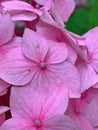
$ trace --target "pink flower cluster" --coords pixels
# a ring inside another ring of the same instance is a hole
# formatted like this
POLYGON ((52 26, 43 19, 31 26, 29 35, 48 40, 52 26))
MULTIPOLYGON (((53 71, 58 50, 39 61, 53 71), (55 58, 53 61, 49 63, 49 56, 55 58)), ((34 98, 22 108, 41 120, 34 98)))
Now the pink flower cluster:
POLYGON ((28 0, 27 2, 20 0, 1 0, 0 3, 0 130, 98 130, 98 26, 88 32, 82 36, 80 36, 71 32, 66 29, 65 24, 74 10, 76 4, 74 0, 28 0), (25 29, 21 29, 22 26, 25 29))

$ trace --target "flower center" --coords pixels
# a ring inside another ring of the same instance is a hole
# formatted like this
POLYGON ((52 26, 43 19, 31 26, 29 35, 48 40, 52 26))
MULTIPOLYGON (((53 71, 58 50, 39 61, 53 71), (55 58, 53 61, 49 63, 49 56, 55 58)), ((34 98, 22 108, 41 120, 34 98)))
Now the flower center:
POLYGON ((34 124, 36 128, 37 126, 37 128, 41 127, 41 121, 40 120, 36 120, 34 124))
POLYGON ((40 64, 40 68, 43 69, 47 68, 46 67, 46 63, 45 62, 41 62, 40 64))

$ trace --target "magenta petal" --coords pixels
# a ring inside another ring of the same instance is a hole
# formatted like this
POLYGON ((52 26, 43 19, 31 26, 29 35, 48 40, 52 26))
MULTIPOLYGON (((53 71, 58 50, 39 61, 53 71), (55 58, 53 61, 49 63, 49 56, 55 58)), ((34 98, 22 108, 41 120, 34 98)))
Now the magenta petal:
POLYGON ((0 19, 0 45, 2 45, 9 41, 9 39, 10 41, 14 33, 14 24, 11 20, 10 16, 7 14, 3 15, 0 19))

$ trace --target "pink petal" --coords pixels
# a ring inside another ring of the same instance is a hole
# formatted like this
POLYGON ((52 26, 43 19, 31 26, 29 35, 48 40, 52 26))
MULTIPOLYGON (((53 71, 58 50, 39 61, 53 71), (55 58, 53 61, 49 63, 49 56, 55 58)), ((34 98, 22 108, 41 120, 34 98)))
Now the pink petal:
POLYGON ((11 85, 7 83, 1 79, 0 80, 0 96, 1 96, 7 93, 7 88, 11 85))
POLYGON ((19 88, 15 87, 12 88, 11 97, 11 103, 10 101, 11 107, 12 117, 20 117, 28 119, 33 119, 31 120, 39 119, 39 117, 43 120, 48 118, 56 114, 63 114, 65 111, 68 104, 68 92, 65 86, 61 84, 59 84, 54 88, 50 88, 50 90, 45 92, 44 90, 40 91, 37 89, 36 91, 32 91, 32 88, 30 87, 23 87, 19 88), (18 96, 17 94, 18 92, 18 96))
POLYGON ((77 70, 74 66, 67 62, 63 62, 65 63, 55 64, 47 65, 47 66, 46 70, 42 71, 41 70, 37 71, 36 75, 34 77, 30 83, 27 85, 32 87, 34 88, 38 88, 36 87, 40 88, 49 87, 47 86, 55 85, 57 83, 64 83, 70 94, 70 97, 75 98, 81 97, 80 96, 81 92, 80 83, 80 76, 77 70))
POLYGON ((12 37, 14 33, 14 24, 11 20, 10 16, 7 14, 3 15, 0 19, 0 45, 2 45, 6 43, 10 40, 11 40, 12 37))
POLYGON ((44 39, 40 36, 34 32, 28 29, 26 29, 23 36, 23 40, 22 49, 25 56, 30 59, 39 63, 41 61, 42 62, 46 56, 46 55, 48 51, 48 44, 47 44, 45 39, 44 39))
MULTIPOLYGON (((3 48, 3 51, 1 56, 1 58, 3 54, 3 59, 1 59, 0 66, 0 77, 7 82, 14 85, 23 85, 29 82, 32 78, 36 71, 37 70, 32 71, 32 67, 35 66, 31 63, 33 62, 28 61, 23 55, 21 51, 21 47, 20 48, 18 44, 18 46, 16 45, 12 48, 8 47, 11 45, 7 46, 3 46, 2 50, 3 48), (14 61, 14 65, 13 63, 14 61)), ((20 44, 21 45, 21 42, 19 42, 20 44)), ((14 41, 13 44, 14 46, 14 41)))
POLYGON ((10 102, 12 117, 16 118, 17 117, 29 120, 32 120, 32 126, 33 124, 33 120, 37 119, 37 117, 38 119, 41 111, 41 107, 43 107, 42 103, 41 105, 42 101, 41 102, 42 98, 40 97, 40 93, 33 91, 32 87, 22 87, 16 88, 18 87, 13 87, 11 91, 11 98, 10 102))
POLYGON ((2 3, 1 5, 5 7, 4 8, 7 10, 21 10, 19 11, 23 10, 26 11, 30 11, 34 13, 36 13, 40 15, 41 13, 41 11, 37 9, 34 9, 33 5, 32 7, 30 3, 29 5, 27 2, 19 1, 15 1, 17 0, 13 1, 9 1, 3 2, 2 3))
POLYGON ((86 103, 85 105, 84 116, 86 118, 91 122, 94 127, 98 126, 98 108, 97 110, 98 106, 98 90, 93 88, 92 88, 88 91, 87 91, 85 99, 86 103))
POLYGON ((10 119, 4 122, 2 126, 1 125, 0 130, 35 130, 35 128, 33 128, 31 122, 28 122, 30 121, 22 118, 13 118, 11 119, 10 119))
POLYGON ((35 13, 31 12, 27 11, 29 12, 25 11, 20 11, 22 12, 18 11, 13 11, 9 14, 11 14, 11 17, 13 21, 22 20, 28 21, 32 21, 36 19, 37 17, 37 15, 35 13))
POLYGON ((54 116, 45 121, 44 125, 45 127, 49 127, 50 129, 57 130, 66 130, 64 129, 69 130, 80 130, 80 129, 77 124, 76 124, 74 120, 72 120, 69 116, 61 115, 56 115, 58 116, 54 116))
POLYGON ((67 59, 70 63, 75 64, 75 63, 77 59, 77 52, 68 44, 66 44, 69 54, 68 52, 68 58, 67 59))
POLYGON ((89 57, 91 61, 91 63, 97 73, 98 71, 98 41, 97 43, 98 39, 98 36, 97 38, 98 34, 98 27, 97 27, 93 29, 88 32, 84 35, 86 38, 85 43, 87 46, 89 54, 89 57))
POLYGON ((68 55, 68 51, 66 45, 63 43, 54 42, 52 41, 48 41, 46 42, 50 42, 48 43, 52 46, 49 47, 49 51, 46 58, 47 64, 54 64, 62 62, 67 59, 68 55), (51 45, 51 44, 52 44, 53 45, 51 45), (61 52, 62 52, 62 53, 61 54, 61 52))
POLYGON ((4 106, 0 106, 0 127, 2 125, 5 120, 5 112, 9 110, 9 108, 4 106))
POLYGON ((66 87, 64 84, 57 84, 54 89, 52 93, 48 97, 44 103, 44 105, 43 109, 41 113, 43 117, 45 120, 50 117, 54 115, 63 114, 65 111, 68 105, 68 99, 69 95, 66 87))
POLYGON ((57 21, 59 20, 58 17, 59 15, 60 16, 64 23, 65 22, 66 22, 72 13, 75 7, 75 3, 74 0, 67 0, 69 1, 65 0, 54 0, 53 5, 53 9, 52 10, 53 12, 52 13, 54 17, 55 17, 57 21), (60 8, 61 7, 63 8, 60 8), (57 15, 58 13, 58 16, 57 15))
MULTIPOLYGON (((67 41, 71 46, 79 55, 84 61, 88 62, 88 58, 87 57, 84 53, 80 48, 78 44, 77 43, 77 39, 73 38, 73 36, 71 36, 69 32, 64 28, 63 28, 54 21, 53 19, 45 9, 44 12, 41 18, 41 20, 47 24, 52 25, 52 26, 57 28, 57 29, 61 30, 61 31, 66 39, 67 39, 67 41)), ((49 37, 49 33, 48 36, 46 34, 45 36, 49 37)))
POLYGON ((35 2, 41 5, 45 5, 48 1, 49 0, 34 0, 35 2))
POLYGON ((81 96, 82 97, 78 99, 74 99, 70 100, 71 102, 70 101, 69 106, 66 112, 69 115, 78 123, 81 128, 81 129, 86 130, 88 129, 93 130, 95 126, 96 127, 98 124, 98 109, 97 111, 98 105, 98 93, 97 89, 92 88, 84 92, 81 96))
POLYGON ((0 115, 4 113, 9 110, 9 108, 4 106, 0 106, 0 115))
POLYGON ((90 64, 82 63, 81 63, 77 66, 80 74, 81 82, 82 83, 81 86, 81 92, 83 92, 91 87, 98 82, 98 76, 95 72, 93 68, 90 64))
POLYGON ((94 130, 93 126, 92 125, 87 119, 82 116, 80 116, 76 118, 76 121, 82 130, 94 130))
POLYGON ((64 63, 53 65, 52 64, 50 68, 50 65, 48 69, 51 73, 50 74, 53 81, 54 79, 54 82, 61 82, 65 83, 68 90, 70 94, 70 97, 74 98, 79 97, 80 97, 80 76, 76 68, 71 64, 66 61, 64 63))

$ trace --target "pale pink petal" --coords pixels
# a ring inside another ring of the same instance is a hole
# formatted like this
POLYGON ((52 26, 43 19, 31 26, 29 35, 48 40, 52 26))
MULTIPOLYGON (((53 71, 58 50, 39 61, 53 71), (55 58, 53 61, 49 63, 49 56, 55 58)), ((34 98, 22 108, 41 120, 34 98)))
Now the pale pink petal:
POLYGON ((7 89, 9 86, 10 88, 10 84, 7 83, 1 79, 0 80, 0 96, 4 95, 5 93, 6 95, 7 89))
POLYGON ((86 38, 85 43, 88 49, 88 56, 90 59, 91 63, 97 73, 98 71, 98 36, 97 38, 98 34, 98 27, 97 27, 93 29, 88 32, 84 35, 86 38))
POLYGON ((11 100, 10 105, 11 103, 11 108, 12 116, 15 117, 22 117, 28 119, 38 119, 40 117, 42 119, 47 119, 53 115, 59 114, 63 114, 65 111, 67 107, 68 103, 68 92, 65 86, 61 84, 56 84, 58 85, 54 87, 56 88, 50 88, 50 90, 45 92, 45 93, 38 91, 40 90, 34 91, 33 92, 31 87, 23 87, 19 88, 15 87, 12 88, 11 96, 11 100), (49 92, 51 90, 53 91, 49 92), (31 99, 33 100, 30 100, 31 99))
POLYGON ((48 69, 51 73, 50 74, 53 81, 54 79, 54 82, 61 82, 65 83, 68 90, 70 94, 70 97, 74 98, 79 97, 80 97, 80 76, 76 68, 71 64, 66 61, 63 63, 49 66, 48 69))
MULTIPOLYGON (((47 23, 40 20, 39 21, 36 27, 37 29, 37 33, 41 35, 47 39, 52 40, 59 42, 61 41, 62 43, 64 40, 64 35, 60 29, 54 26, 52 26, 52 25, 47 23), (47 32, 47 33, 46 34, 46 32, 47 32)), ((47 19, 47 16, 46 17, 47 19)), ((65 37, 65 39, 66 39, 66 38, 65 37)))
POLYGON ((0 96, 2 96, 6 94, 7 93, 7 89, 8 88, 4 89, 0 92, 0 96))
POLYGON ((4 113, 9 110, 9 108, 4 106, 0 106, 0 115, 4 113))
POLYGON ((69 1, 65 0, 54 0, 53 5, 52 11, 52 15, 56 18, 57 22, 59 19, 57 18, 60 16, 63 22, 66 22, 72 13, 75 7, 75 3, 74 0, 67 0, 69 1), (57 15, 58 13, 58 16, 57 15))
POLYGON ((10 1, 2 2, 2 6, 4 6, 5 10, 10 10, 8 11, 14 10, 18 10, 23 11, 21 10, 27 11, 31 11, 32 12, 40 15, 41 13, 41 11, 37 9, 36 9, 32 6, 31 5, 31 4, 26 3, 28 2, 19 1, 15 1, 17 0, 13 1, 10 1))
POLYGON ((33 91, 32 87, 22 87, 16 88, 18 87, 13 87, 11 93, 10 103, 11 109, 12 117, 16 117, 14 118, 19 117, 19 118, 21 117, 25 119, 29 119, 30 120, 31 118, 32 122, 32 126, 33 124, 33 119, 35 119, 39 118, 39 117, 41 110, 42 105, 41 107, 42 100, 41 102, 42 98, 40 97, 40 93, 33 91))
POLYGON ((47 0, 47 1, 42 8, 43 9, 44 8, 46 10, 50 10, 52 5, 52 0, 47 0))
POLYGON ((98 100, 98 90, 93 88, 90 89, 84 92, 81 96, 82 97, 78 99, 74 99, 70 100, 71 102, 70 101, 69 106, 66 112, 69 115, 78 123, 81 128, 81 129, 86 130, 88 129, 93 130, 94 128, 94 127, 98 126, 98 102, 97 98, 98 100))
POLYGON ((64 83, 70 94, 70 97, 75 98, 81 97, 80 96, 81 92, 80 83, 80 76, 76 68, 71 64, 67 62, 64 62, 64 63, 47 65, 46 68, 47 66, 46 70, 38 70, 36 74, 32 80, 32 81, 27 85, 32 87, 34 88, 38 88, 36 87, 40 88, 49 87, 47 86, 55 85, 57 83, 62 83, 60 82, 64 83))
POLYGON ((77 59, 77 52, 68 44, 66 44, 69 54, 68 52, 68 58, 67 59, 70 63, 75 64, 75 63, 77 59))
POLYGON ((9 14, 11 14, 11 17, 13 21, 21 20, 28 21, 32 21, 36 19, 37 17, 37 15, 35 13, 27 11, 20 11, 22 12, 18 11, 13 11, 9 14))
MULTIPOLYGON (((14 85, 23 85, 29 82, 30 82, 30 81, 33 77, 36 71, 36 70, 35 68, 32 72, 32 70, 34 66, 34 64, 30 61, 27 60, 23 55, 21 51, 21 47, 15 47, 15 48, 8 50, 7 48, 5 49, 3 53, 3 58, 0 63, 0 77, 7 82, 14 85), (7 49, 7 53, 6 50, 6 49, 7 49)), ((4 47, 2 48, 4 49, 4 47)), ((20 44, 21 46, 21 43, 20 44)))
POLYGON ((0 106, 0 127, 2 125, 5 119, 5 112, 9 110, 9 108, 4 106, 0 106))
POLYGON ((45 5, 49 0, 33 0, 36 2, 41 5, 45 5))
POLYGON ((32 127, 32 124, 30 120, 28 120, 21 118, 13 118, 11 119, 10 119, 4 122, 2 126, 1 125, 0 130, 34 130, 36 129, 32 127))
POLYGON ((10 16, 7 14, 3 15, 0 19, 0 45, 2 45, 9 41, 9 39, 10 41, 14 33, 14 24, 11 20, 10 16))
MULTIPOLYGON (((68 45, 72 45, 71 46, 79 55, 84 61, 88 61, 88 59, 86 55, 84 53, 80 48, 78 44, 77 43, 77 39, 73 38, 70 34, 71 33, 67 33, 69 32, 64 28, 63 28, 54 21, 53 19, 45 9, 44 12, 42 16, 41 15, 41 20, 46 23, 52 26, 57 28, 57 29, 61 30, 61 31, 66 39, 68 40, 66 41, 70 44, 68 45)), ((48 35, 49 37, 49 34, 48 35)))
POLYGON ((49 64, 54 64, 62 62, 67 59, 68 55, 68 51, 66 45, 63 43, 56 42, 47 40, 48 44, 52 45, 49 47, 49 49, 46 59, 46 63, 49 64))
POLYGON ((91 87, 98 82, 98 76, 95 72, 93 68, 90 64, 83 63, 79 63, 81 64, 77 64, 79 65, 77 66, 80 74, 81 84, 81 92, 83 92, 91 87))
POLYGON ((26 29, 24 33, 23 38, 22 50, 25 56, 30 59, 37 62, 42 62, 46 56, 46 55, 48 51, 48 45, 45 39, 44 39, 40 36, 34 32, 28 29, 26 29))
POLYGON ((45 121, 44 125, 47 129, 48 126, 51 130, 53 129, 54 130, 66 130, 64 129, 69 130, 80 130, 79 126, 75 123, 75 121, 68 116, 62 115, 56 115, 58 116, 54 116, 45 121))
POLYGON ((93 88, 91 88, 86 94, 85 101, 86 101, 84 113, 84 117, 88 119, 92 124, 94 127, 98 126, 98 90, 93 88))
POLYGON ((81 101, 78 99, 79 100, 75 99, 77 100, 73 100, 73 103, 72 101, 70 105, 69 103, 69 106, 66 112, 67 114, 67 115, 71 116, 74 121, 75 119, 75 121, 79 126, 81 129, 82 130, 94 130, 93 127, 92 123, 86 118, 83 116, 86 114, 81 112, 84 111, 86 106, 86 104, 83 99, 83 103, 81 99, 81 101))
POLYGON ((68 100, 69 94, 65 85, 61 83, 62 84, 54 84, 56 85, 52 93, 51 92, 51 96, 50 94, 44 103, 44 106, 42 112, 41 111, 42 116, 45 120, 52 116, 53 115, 63 114, 65 111, 68 105, 68 100))
POLYGON ((93 126, 92 125, 89 121, 90 120, 88 120, 82 116, 77 116, 76 119, 76 121, 82 130, 94 130, 93 126))

